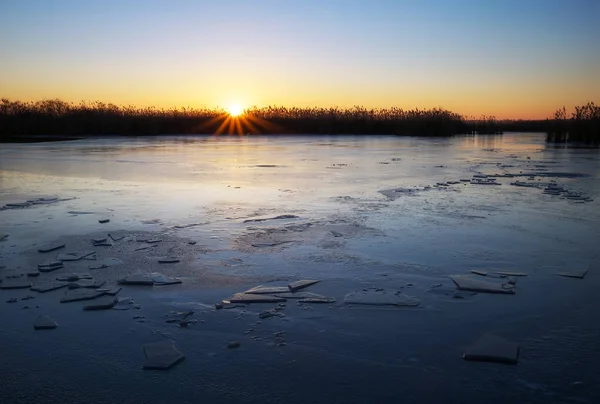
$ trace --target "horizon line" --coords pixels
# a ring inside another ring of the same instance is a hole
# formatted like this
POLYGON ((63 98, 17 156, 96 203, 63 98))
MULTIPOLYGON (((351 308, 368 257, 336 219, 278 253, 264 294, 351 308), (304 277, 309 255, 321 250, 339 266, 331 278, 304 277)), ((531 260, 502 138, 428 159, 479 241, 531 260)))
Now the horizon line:
MULTIPOLYGON (((272 108, 279 109, 316 110, 326 110, 349 111, 357 110, 374 111, 432 111, 436 110, 445 111, 456 114, 468 121, 473 121, 489 119, 500 121, 538 121, 551 120, 553 112, 559 109, 565 108, 565 106, 560 106, 543 118, 499 118, 492 114, 482 114, 477 117, 472 115, 468 115, 453 111, 442 106, 428 107, 410 107, 410 108, 393 105, 385 107, 367 107, 357 104, 350 107, 341 107, 337 105, 325 106, 311 105, 313 106, 297 106, 281 104, 271 104, 263 106, 251 105, 242 107, 243 115, 254 110, 260 110, 272 108)), ((99 100, 92 100, 66 101, 58 97, 48 97, 35 100, 24 101, 19 99, 14 99, 0 96, 0 101, 3 103, 7 102, 12 103, 35 104, 51 101, 63 103, 73 107, 84 105, 97 105, 102 104, 106 106, 114 106, 120 109, 133 108, 140 110, 147 109, 158 111, 199 111, 228 114, 228 108, 218 105, 211 107, 204 104, 199 106, 181 105, 158 106, 153 104, 130 104, 117 103, 99 100)), ((580 105, 588 103, 596 103, 593 101, 587 100, 580 105)))

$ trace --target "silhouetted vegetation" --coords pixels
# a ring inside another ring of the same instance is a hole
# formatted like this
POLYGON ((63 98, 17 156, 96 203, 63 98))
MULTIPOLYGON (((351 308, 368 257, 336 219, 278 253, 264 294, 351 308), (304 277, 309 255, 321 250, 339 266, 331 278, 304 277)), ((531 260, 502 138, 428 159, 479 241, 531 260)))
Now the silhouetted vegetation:
POLYGON ((569 118, 564 107, 555 112, 553 119, 541 120, 498 120, 487 115, 477 119, 466 119, 460 115, 441 108, 404 110, 400 108, 378 109, 367 109, 357 106, 352 109, 279 107, 249 108, 240 118, 232 118, 224 110, 201 108, 183 108, 161 109, 150 107, 120 106, 100 102, 75 104, 57 100, 46 100, 35 102, 24 102, 2 99, 0 103, 0 141, 26 141, 38 135, 43 135, 52 140, 71 137, 103 135, 215 134, 384 134, 434 136, 449 136, 457 134, 500 134, 504 132, 546 132, 548 142, 600 142, 600 107, 591 102, 576 108, 569 118))
POLYGON ((469 132, 475 134, 502 134, 503 132, 501 124, 495 117, 491 116, 483 116, 479 119, 474 119, 467 121, 469 132))
POLYGON ((46 100, 34 102, 11 101, 3 98, 0 102, 0 141, 25 141, 41 134, 52 141, 72 137, 103 135, 220 134, 385 134, 431 136, 451 136, 457 134, 500 134, 504 132, 546 132, 548 142, 600 142, 600 107, 591 102, 576 108, 569 118, 564 107, 555 112, 553 119, 539 120, 500 120, 486 115, 478 119, 466 119, 460 115, 441 108, 404 110, 400 108, 367 109, 357 106, 351 109, 279 107, 249 108, 242 117, 232 118, 224 110, 203 108, 182 108, 160 109, 152 107, 119 106, 100 102, 74 104, 58 100, 46 100))
POLYGON ((552 142, 571 142, 600 143, 600 106, 595 105, 594 102, 589 102, 582 106, 577 106, 569 119, 567 115, 566 107, 559 108, 554 114, 553 120, 549 122, 549 126, 547 132, 547 141, 552 142))
POLYGON ((366 109, 358 106, 350 109, 328 108, 265 107, 248 109, 242 117, 232 119, 225 111, 200 108, 160 109, 150 107, 142 108, 131 106, 124 107, 100 102, 74 104, 56 100, 46 100, 35 102, 23 102, 4 99, 0 103, 0 138, 6 140, 36 135, 75 136, 104 135, 210 134, 382 134, 442 136, 473 132, 473 130, 461 115, 440 108, 404 110, 399 108, 381 109, 366 109))
POLYGON ((297 108, 277 107, 253 108, 247 111, 248 116, 264 122, 269 122, 282 129, 284 133, 321 134, 391 134, 404 135, 447 136, 463 133, 467 130, 467 126, 462 116, 443 109, 436 108, 427 110, 414 109, 409 111, 398 108, 382 109, 366 109, 357 105, 351 109, 327 108, 297 108))

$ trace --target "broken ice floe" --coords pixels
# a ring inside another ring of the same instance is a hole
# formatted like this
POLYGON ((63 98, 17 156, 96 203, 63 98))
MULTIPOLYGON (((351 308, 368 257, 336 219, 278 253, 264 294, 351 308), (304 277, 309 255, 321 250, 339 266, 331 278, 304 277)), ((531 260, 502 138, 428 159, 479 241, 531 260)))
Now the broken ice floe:
POLYGON ((557 274, 565 277, 569 277, 583 279, 589 271, 599 272, 600 268, 600 257, 594 257, 587 268, 579 268, 568 270, 561 270, 557 274))
POLYGON ((33 285, 31 289, 31 290, 43 293, 55 290, 66 287, 68 284, 68 282, 51 281, 48 281, 33 285))
POLYGON ((272 247, 282 245, 284 244, 296 242, 297 241, 291 240, 287 240, 289 241, 283 241, 267 243, 253 243, 250 245, 257 248, 266 247, 272 247))
POLYGON ((519 353, 519 344, 490 334, 486 334, 479 339, 471 346, 465 350, 463 357, 465 360, 476 361, 497 362, 511 364, 517 364, 519 353))
POLYGON ((498 293, 503 294, 515 294, 515 285, 507 282, 497 282, 479 277, 474 275, 452 275, 450 277, 456 285, 458 289, 464 290, 468 290, 476 292, 498 293))
POLYGON ((42 253, 45 253, 50 252, 55 250, 60 249, 65 247, 65 244, 59 243, 54 243, 56 244, 51 244, 44 246, 38 248, 38 251, 42 253))
POLYGON ((114 296, 118 294, 122 289, 122 287, 118 286, 105 286, 101 288, 96 289, 100 292, 102 292, 107 295, 114 296))
POLYGON ((288 285, 289 290, 293 292, 306 288, 320 282, 319 280, 300 280, 293 282, 288 285))
POLYGON ((152 272, 154 273, 149 274, 149 276, 152 280, 155 283, 153 284, 158 286, 162 285, 169 285, 182 283, 182 281, 178 278, 173 277, 169 277, 157 272, 152 272))
POLYGON ((507 271, 494 271, 494 273, 504 277, 521 277, 528 276, 528 274, 523 272, 507 271))
POLYGON ((276 217, 259 218, 247 219, 243 221, 243 223, 262 222, 269 220, 293 219, 298 218, 298 216, 289 214, 283 214, 285 215, 274 216, 276 217))
POLYGON ((112 309, 115 305, 118 299, 113 296, 103 296, 96 299, 88 301, 83 304, 83 310, 87 311, 96 310, 105 310, 112 309))
POLYGON ((48 260, 50 261, 45 261, 40 264, 38 264, 38 270, 41 272, 49 272, 54 271, 61 268, 64 268, 64 264, 60 261, 52 260, 48 260))
POLYGON ((0 211, 4 210, 13 209, 18 209, 27 208, 38 205, 44 205, 57 203, 74 199, 75 198, 68 198, 46 197, 39 198, 28 200, 24 202, 20 202, 8 203, 0 207, 0 211))
POLYGON ((165 320, 166 323, 177 323, 180 327, 185 328, 189 325, 198 321, 190 318, 194 315, 194 310, 188 310, 186 311, 171 311, 165 314, 166 319, 165 320))
POLYGON ((585 277, 588 271, 588 268, 579 268, 581 269, 562 270, 557 273, 559 275, 565 277, 575 278, 582 279, 585 277))
POLYGON ((163 341, 161 342, 151 343, 143 345, 143 350, 146 357, 146 360, 143 366, 144 369, 156 369, 165 370, 170 368, 184 359, 184 357, 176 348, 173 341, 163 341))
POLYGON ((71 282, 66 286, 70 289, 85 288, 90 288, 97 289, 102 287, 106 282, 104 281, 100 281, 92 279, 83 279, 73 282, 71 282))
POLYGON ((244 292, 246 294, 272 294, 285 293, 290 291, 291 290, 287 287, 282 287, 278 286, 272 287, 266 287, 261 285, 250 289, 244 292))
POLYGON ((80 252, 76 252, 62 253, 57 255, 57 260, 60 261, 77 261, 95 254, 95 251, 89 250, 85 250, 80 252))
POLYGON ((430 293, 438 295, 442 295, 451 297, 453 299, 467 299, 476 295, 477 292, 462 290, 457 290, 456 287, 443 286, 441 283, 436 285, 432 285, 428 291, 430 293))
POLYGON ((94 299, 103 295, 103 292, 100 292, 95 289, 81 288, 76 289, 71 289, 66 291, 64 295, 59 302, 63 303, 94 299))
POLYGON ((57 327, 57 323, 48 316, 47 315, 43 315, 37 317, 33 325, 35 330, 45 330, 54 329, 57 327))
POLYGON ((160 273, 155 272, 148 274, 141 272, 137 272, 129 274, 124 278, 119 280, 118 283, 128 285, 145 285, 150 286, 155 285, 159 286, 164 285, 169 285, 183 283, 179 278, 169 277, 160 273))
POLYGON ((103 295, 104 293, 100 292, 95 289, 79 288, 81 289, 70 289, 66 291, 64 295, 60 301, 62 303, 76 302, 82 300, 89 300, 94 299, 103 295))
POLYGON ((123 279, 118 280, 118 283, 122 284, 131 285, 150 285, 150 286, 154 284, 153 280, 146 274, 141 272, 137 272, 126 275, 123 279))
POLYGON ((103 246, 109 247, 113 246, 112 242, 107 239, 109 238, 100 238, 96 239, 92 239, 92 244, 94 247, 103 246))
POLYGON ((254 294, 238 293, 234 295, 228 300, 232 303, 267 303, 282 302, 286 301, 286 299, 270 295, 254 294))
POLYGON ((320 303, 325 304, 337 302, 335 298, 322 296, 323 297, 306 297, 299 300, 299 303, 320 303))
POLYGON ((497 182, 495 178, 473 178, 470 182, 470 184, 475 185, 494 185, 498 186, 503 184, 497 182))
POLYGON ((384 305, 405 306, 412 307, 417 306, 421 303, 419 300, 406 295, 403 293, 398 291, 381 289, 365 289, 367 290, 355 291, 347 294, 344 299, 344 303, 349 304, 372 305, 384 305))
POLYGON ((128 310, 140 307, 136 305, 132 297, 122 297, 118 298, 114 306, 113 305, 113 309, 118 310, 128 310))
POLYGON ((283 293, 276 293, 275 295, 276 297, 280 297, 286 299, 300 299, 321 298, 326 298, 326 296, 310 292, 288 292, 290 291, 283 293))
POLYGON ((16 289, 31 288, 31 283, 26 277, 8 278, 6 277, 0 280, 0 289, 16 289))
POLYGON ((92 270, 107 268, 113 266, 115 266, 120 265, 124 263, 123 261, 117 258, 114 258, 110 257, 105 259, 100 262, 100 263, 88 266, 89 269, 92 270))

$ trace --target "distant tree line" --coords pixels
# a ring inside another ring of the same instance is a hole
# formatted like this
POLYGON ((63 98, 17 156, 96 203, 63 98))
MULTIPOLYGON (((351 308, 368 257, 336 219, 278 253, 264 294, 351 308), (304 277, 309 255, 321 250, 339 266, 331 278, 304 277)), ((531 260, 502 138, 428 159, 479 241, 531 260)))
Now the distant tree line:
POLYGON ((449 136, 465 132, 467 126, 462 116, 444 109, 438 108, 423 110, 419 109, 405 110, 400 108, 378 109, 366 109, 357 105, 350 109, 328 108, 320 108, 276 107, 271 106, 263 108, 252 108, 246 111, 250 121, 267 122, 273 125, 277 133, 320 134, 385 134, 408 135, 437 136, 449 136))
POLYGON ((547 132, 547 141, 552 142, 571 142, 600 143, 600 107, 593 102, 589 102, 582 106, 576 106, 570 117, 567 116, 567 112, 565 107, 558 109, 554 114, 553 120, 549 124, 547 132))
POLYGON ((599 108, 592 103, 577 107, 571 118, 567 120, 564 108, 556 113, 553 120, 499 121, 493 117, 467 118, 442 108, 405 110, 400 108, 368 109, 358 106, 349 109, 331 108, 306 108, 273 106, 247 109, 242 117, 231 118, 226 111, 219 109, 197 108, 180 108, 162 109, 151 107, 120 106, 99 102, 73 104, 56 99, 33 102, 25 102, 2 99, 0 103, 0 141, 22 140, 32 136, 43 135, 66 137, 105 135, 215 134, 385 134, 431 136, 450 136, 458 134, 500 134, 506 131, 531 131, 548 132, 548 141, 598 141, 598 126, 599 108))
POLYGON ((337 134, 382 134, 448 136, 468 131, 468 126, 462 116, 443 109, 436 108, 427 110, 404 110, 399 108, 383 109, 366 109, 358 106, 351 109, 327 108, 268 107, 247 109, 243 116, 236 119, 230 117, 225 110, 200 108, 161 109, 150 107, 120 106, 100 102, 73 104, 58 100, 46 100, 35 102, 24 102, 2 99, 0 103, 0 138, 34 135, 60 135, 75 136, 98 135, 147 135, 170 134, 337 134))

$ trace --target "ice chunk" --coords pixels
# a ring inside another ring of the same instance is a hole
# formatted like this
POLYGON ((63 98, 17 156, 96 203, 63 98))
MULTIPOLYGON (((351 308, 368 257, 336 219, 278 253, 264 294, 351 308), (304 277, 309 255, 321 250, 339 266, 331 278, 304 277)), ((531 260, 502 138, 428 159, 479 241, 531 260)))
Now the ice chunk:
POLYGON ((515 294, 515 285, 507 283, 496 282, 478 277, 473 275, 452 275, 450 277, 460 290, 468 290, 478 292, 496 293, 509 294, 515 294))
POLYGON ((282 302, 286 301, 286 299, 274 296, 257 294, 237 293, 228 300, 232 303, 267 303, 282 302))
POLYGON ((509 341, 493 335, 485 334, 470 347, 465 350, 463 356, 464 360, 475 361, 500 362, 510 364, 517 364, 519 353, 519 344, 514 342, 509 341))
POLYGON ((62 303, 94 299, 103 295, 103 292, 100 292, 94 289, 80 288, 78 289, 66 290, 64 297, 59 301, 62 303))
POLYGON ((68 284, 67 282, 49 281, 50 282, 45 282, 32 286, 31 289, 38 292, 43 293, 50 291, 59 289, 67 286, 68 284))
POLYGON ((146 357, 146 361, 143 366, 144 369, 158 369, 165 370, 170 368, 185 358, 176 348, 172 340, 153 343, 143 345, 143 350, 146 357))
POLYGON ((149 275, 155 285, 169 285, 182 283, 183 282, 179 279, 174 277, 169 277, 157 272, 154 272, 149 275))
POLYGON ((57 323, 49 317, 46 315, 42 315, 44 316, 38 316, 34 323, 34 329, 37 330, 41 330, 54 329, 57 327, 57 323))
POLYGON ((53 251, 65 247, 65 244, 57 243, 53 244, 51 244, 38 248, 38 251, 44 253, 53 251))
POLYGON ((146 274, 141 272, 137 272, 135 273, 129 274, 124 278, 118 281, 120 284, 139 285, 153 285, 154 283, 152 279, 146 274))
POLYGON ((293 292, 306 288, 319 282, 321 281, 317 280, 299 280, 294 282, 293 282, 288 285, 289 290, 293 292))
POLYGON ((277 286, 271 287, 266 287, 261 285, 256 287, 255 287, 248 290, 243 293, 250 294, 273 294, 284 293, 289 292, 289 291, 288 287, 281 287, 277 286))
POLYGON ((117 299, 113 296, 104 296, 99 298, 83 304, 83 310, 102 310, 111 309, 116 305, 117 299))
POLYGON ((16 278, 6 278, 2 279, 0 285, 0 289, 15 289, 30 288, 31 286, 31 282, 25 277, 20 277, 16 278))

